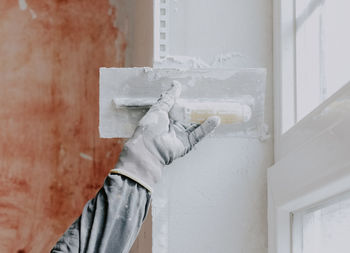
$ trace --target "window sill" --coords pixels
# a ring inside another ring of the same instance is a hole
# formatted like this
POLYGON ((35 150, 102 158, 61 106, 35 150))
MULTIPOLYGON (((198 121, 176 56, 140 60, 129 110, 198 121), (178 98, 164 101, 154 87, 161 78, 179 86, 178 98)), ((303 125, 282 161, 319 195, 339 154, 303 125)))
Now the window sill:
POLYGON ((302 146, 320 136, 326 132, 334 132, 334 129, 337 129, 337 125, 340 125, 350 117, 350 83, 348 83, 325 101, 304 118, 297 123, 285 133, 280 136, 279 140, 278 151, 279 155, 277 161, 282 159, 291 152, 298 149, 302 146))
POLYGON ((282 136, 283 138, 280 147, 283 147, 281 158, 273 166, 268 169, 268 206, 269 240, 269 253, 278 253, 291 252, 291 222, 290 213, 309 206, 340 194, 350 190, 350 84, 349 83, 328 99, 321 105, 282 136))

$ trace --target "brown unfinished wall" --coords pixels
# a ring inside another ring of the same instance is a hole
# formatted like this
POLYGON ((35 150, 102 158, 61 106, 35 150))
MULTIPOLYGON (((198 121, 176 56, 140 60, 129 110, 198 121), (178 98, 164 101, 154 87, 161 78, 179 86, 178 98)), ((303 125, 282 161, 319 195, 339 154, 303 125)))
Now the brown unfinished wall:
POLYGON ((50 1, 30 0, 24 1, 4 0, 0 4, 0 170, 0 252, 48 252, 58 238, 80 213, 85 202, 94 195, 101 185, 106 174, 115 164, 122 145, 121 140, 99 139, 98 128, 98 70, 100 66, 123 66, 126 46, 124 35, 112 24, 119 11, 110 6, 108 0, 54 0, 50 1))

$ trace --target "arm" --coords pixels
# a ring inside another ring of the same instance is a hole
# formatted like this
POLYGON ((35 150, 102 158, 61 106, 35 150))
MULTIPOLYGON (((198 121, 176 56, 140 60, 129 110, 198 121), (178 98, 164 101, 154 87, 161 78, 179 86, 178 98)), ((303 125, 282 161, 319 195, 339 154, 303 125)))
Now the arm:
POLYGON ((134 181, 124 176, 110 173, 107 177, 103 186, 94 198, 86 204, 81 215, 68 229, 60 239, 52 250, 51 253, 76 252, 92 253, 99 252, 129 252, 145 218, 150 204, 150 192, 134 181))
POLYGON ((120 156, 117 164, 105 181, 104 185, 95 198, 87 203, 81 216, 65 233, 54 248, 52 253, 65 252, 84 253, 111 252, 125 253, 129 251, 135 239, 146 214, 149 205, 150 197, 154 184, 160 180, 163 167, 169 164, 174 160, 185 155, 202 139, 216 128, 221 120, 217 117, 209 117, 204 123, 187 125, 172 119, 169 113, 181 91, 180 83, 174 83, 171 89, 162 94, 157 103, 153 105, 139 123, 131 139, 126 142, 120 156))

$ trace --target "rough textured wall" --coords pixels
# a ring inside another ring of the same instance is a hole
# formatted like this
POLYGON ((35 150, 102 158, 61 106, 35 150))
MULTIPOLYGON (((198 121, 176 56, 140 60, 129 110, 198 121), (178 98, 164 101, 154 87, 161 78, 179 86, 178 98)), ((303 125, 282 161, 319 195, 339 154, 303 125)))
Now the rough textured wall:
POLYGON ((67 227, 80 213, 85 202, 94 195, 102 183, 107 172, 116 162, 121 144, 118 140, 99 140, 98 129, 98 67, 103 66, 123 66, 126 44, 122 34, 113 24, 118 13, 115 8, 110 6, 108 0, 82 0, 23 1, 5 0, 0 2, 0 174, 0 252, 47 252, 67 227))

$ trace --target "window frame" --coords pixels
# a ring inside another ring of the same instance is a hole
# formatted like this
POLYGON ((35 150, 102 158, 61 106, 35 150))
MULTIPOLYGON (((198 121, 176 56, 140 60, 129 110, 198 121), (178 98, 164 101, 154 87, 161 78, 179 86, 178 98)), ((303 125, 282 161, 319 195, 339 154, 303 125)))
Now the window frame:
MULTIPOLYGON (((273 49, 274 87, 274 132, 275 160, 279 160, 286 152, 285 137, 286 133, 283 134, 283 129, 289 128, 291 126, 295 125, 296 119, 296 55, 295 4, 295 0, 273 0, 273 34, 273 49)), ((287 132, 292 130, 290 128, 287 132)))
POLYGON ((293 233, 292 227, 293 213, 298 210, 307 208, 313 205, 344 193, 350 191, 350 157, 349 153, 350 141, 350 82, 338 91, 298 124, 298 128, 304 130, 293 136, 295 139, 293 144, 300 143, 298 147, 290 152, 268 169, 268 221, 269 253, 292 253, 293 233))
MULTIPOLYGON (((298 112, 297 81, 297 47, 296 28, 302 21, 296 17, 296 0, 273 0, 274 17, 273 28, 274 37, 273 35, 274 73, 274 134, 275 160, 277 161, 298 146, 296 145, 291 146, 290 140, 300 132, 299 124, 303 119, 298 121, 297 116, 298 112)), ((326 0, 313 0, 312 5, 315 6, 326 0)), ((313 10, 309 10, 309 15, 313 14, 313 10)))
POLYGON ((291 216, 292 236, 292 253, 302 253, 303 237, 302 239, 303 233, 303 224, 302 222, 303 216, 310 213, 321 209, 345 200, 349 200, 350 198, 350 192, 348 191, 343 193, 342 193, 325 200, 321 202, 316 203, 303 209, 294 211, 291 216), (294 241, 293 238, 297 238, 294 241))
POLYGON ((293 233, 292 227, 293 212, 313 205, 344 193, 350 190, 350 152, 346 152, 350 147, 350 122, 350 105, 350 83, 345 85, 322 103, 308 115, 296 123, 296 78, 295 1, 285 0, 273 0, 274 60, 274 130, 275 164, 268 169, 268 253, 292 253, 293 233), (283 123, 294 125, 282 135, 283 123), (341 110, 342 103, 346 103, 345 109, 341 110))

